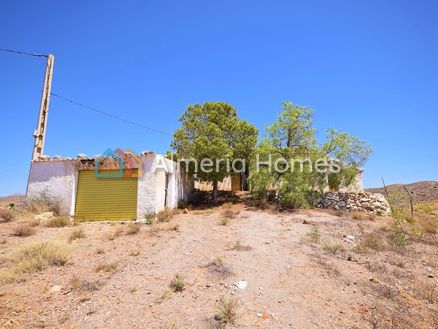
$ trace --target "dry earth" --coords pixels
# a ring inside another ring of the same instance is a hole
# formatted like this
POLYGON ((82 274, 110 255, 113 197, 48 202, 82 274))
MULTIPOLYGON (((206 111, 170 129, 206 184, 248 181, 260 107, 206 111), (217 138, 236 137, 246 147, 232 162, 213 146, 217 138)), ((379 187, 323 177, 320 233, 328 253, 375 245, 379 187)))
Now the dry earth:
POLYGON ((126 234, 128 224, 84 223, 73 227, 51 228, 37 226, 35 236, 19 237, 12 235, 21 219, 0 224, 0 271, 6 271, 14 265, 7 258, 19 247, 33 241, 59 240, 67 244, 70 256, 64 266, 50 267, 40 272, 28 274, 25 281, 0 285, 0 328, 217 328, 219 324, 216 317, 219 299, 224 296, 237 302, 235 323, 226 326, 234 328, 438 328, 438 305, 437 294, 438 274, 437 235, 429 232, 421 241, 413 242, 404 250, 392 250, 385 241, 389 219, 377 219, 341 217, 321 211, 305 211, 294 213, 279 213, 252 209, 239 204, 233 206, 233 211, 240 212, 225 225, 220 224, 224 209, 199 210, 174 216, 170 222, 151 225, 141 225, 140 231, 130 235, 126 234), (168 285, 177 273, 184 277, 185 285, 183 292, 171 292, 168 285), (81 227, 86 236, 67 243, 70 233, 81 227), (376 238, 374 249, 363 248, 364 242, 369 235, 376 238), (233 284, 242 280, 247 282, 246 289, 239 289, 233 284), (345 240, 349 234, 355 237, 353 243, 345 240), (210 265, 221 256, 222 264, 210 265))

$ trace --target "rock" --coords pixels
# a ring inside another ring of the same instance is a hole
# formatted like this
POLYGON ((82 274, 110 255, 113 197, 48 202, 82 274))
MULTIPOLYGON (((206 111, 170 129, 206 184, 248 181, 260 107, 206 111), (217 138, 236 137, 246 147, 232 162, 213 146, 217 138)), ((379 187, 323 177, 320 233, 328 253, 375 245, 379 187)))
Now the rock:
POLYGON ((379 283, 381 282, 377 279, 375 278, 371 278, 368 280, 374 283, 379 283))
POLYGON ((182 212, 184 214, 188 214, 189 212, 187 208, 184 208, 182 212))
POLYGON ((59 293, 62 289, 63 287, 59 285, 54 285, 50 290, 51 293, 59 293))
POLYGON ((240 289, 243 290, 246 288, 248 283, 246 282, 248 281, 239 281, 235 283, 234 282, 234 286, 235 286, 240 289))
POLYGON ((347 242, 352 243, 354 242, 355 237, 351 235, 347 235, 344 240, 347 242))

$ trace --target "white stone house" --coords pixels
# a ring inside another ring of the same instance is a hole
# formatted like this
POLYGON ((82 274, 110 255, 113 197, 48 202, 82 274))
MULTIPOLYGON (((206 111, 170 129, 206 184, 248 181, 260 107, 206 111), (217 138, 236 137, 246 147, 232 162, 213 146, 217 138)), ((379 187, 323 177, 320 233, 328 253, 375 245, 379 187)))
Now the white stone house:
POLYGON ((120 169, 121 162, 111 157, 99 157, 89 158, 84 155, 78 155, 77 159, 44 156, 32 161, 29 176, 26 194, 27 199, 38 199, 43 195, 59 203, 62 211, 79 220, 143 220, 147 214, 156 213, 166 208, 176 208, 181 201, 188 201, 193 187, 193 180, 178 168, 177 163, 153 152, 143 152, 139 155, 129 155, 132 159, 131 165, 124 163, 120 169), (118 173, 123 173, 123 177, 119 177, 118 173), (98 167, 96 172, 96 163, 98 167))

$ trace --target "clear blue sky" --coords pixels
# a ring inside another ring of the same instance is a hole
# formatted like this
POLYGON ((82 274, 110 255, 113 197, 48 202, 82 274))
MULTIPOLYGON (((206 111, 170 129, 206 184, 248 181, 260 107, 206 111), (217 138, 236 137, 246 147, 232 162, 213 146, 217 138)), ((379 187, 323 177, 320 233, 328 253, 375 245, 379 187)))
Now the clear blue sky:
MULTIPOLYGON (((149 1, 16 1, 3 1, 0 7, 0 47, 40 53, 52 53, 56 56, 53 91, 97 108, 164 131, 173 132, 178 125, 177 118, 188 104, 209 101, 226 101, 236 106, 241 116, 262 129, 274 120, 285 100, 314 107, 315 111, 315 124, 321 134, 329 127, 349 132, 369 142, 374 147, 374 153, 365 168, 365 186, 379 186, 382 175, 390 183, 423 180, 438 180, 438 132, 438 6, 436 1, 149 1)), ((0 163, 0 195, 25 192, 45 63, 43 59, 0 53, 1 74, 0 79, 1 146, 3 157, 0 163)), ((81 109, 52 97, 47 130, 46 155, 76 156, 79 152, 93 155, 105 151, 107 147, 130 147, 136 151, 154 150, 163 154, 169 147, 170 137, 127 125, 81 109)))

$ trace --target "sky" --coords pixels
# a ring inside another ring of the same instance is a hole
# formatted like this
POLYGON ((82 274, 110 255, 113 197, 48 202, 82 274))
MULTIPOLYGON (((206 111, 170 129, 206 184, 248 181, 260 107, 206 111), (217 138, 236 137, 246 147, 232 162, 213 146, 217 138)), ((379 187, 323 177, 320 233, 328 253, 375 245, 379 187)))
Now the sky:
MULTIPOLYGON (((314 124, 322 141, 327 127, 347 132, 371 144, 374 151, 364 169, 364 183, 366 187, 381 186, 381 176, 388 183, 405 183, 423 180, 438 180, 438 105, 438 2, 434 1, 204 1, 15 1, 2 1, 0 8, 0 48, 55 55, 53 92, 95 108, 170 134, 161 134, 114 120, 52 97, 49 111, 45 150, 47 155, 76 156, 79 152, 92 156, 103 152, 109 147, 131 148, 137 152, 150 149, 162 154, 169 149, 171 135, 178 126, 178 118, 189 104, 211 101, 225 101, 235 106, 240 117, 256 125, 263 135, 264 128, 275 121, 284 100, 314 108, 314 124)), ((0 196, 25 192, 39 107, 45 64, 45 59, 0 52, 0 99, 1 129, 0 196)))

